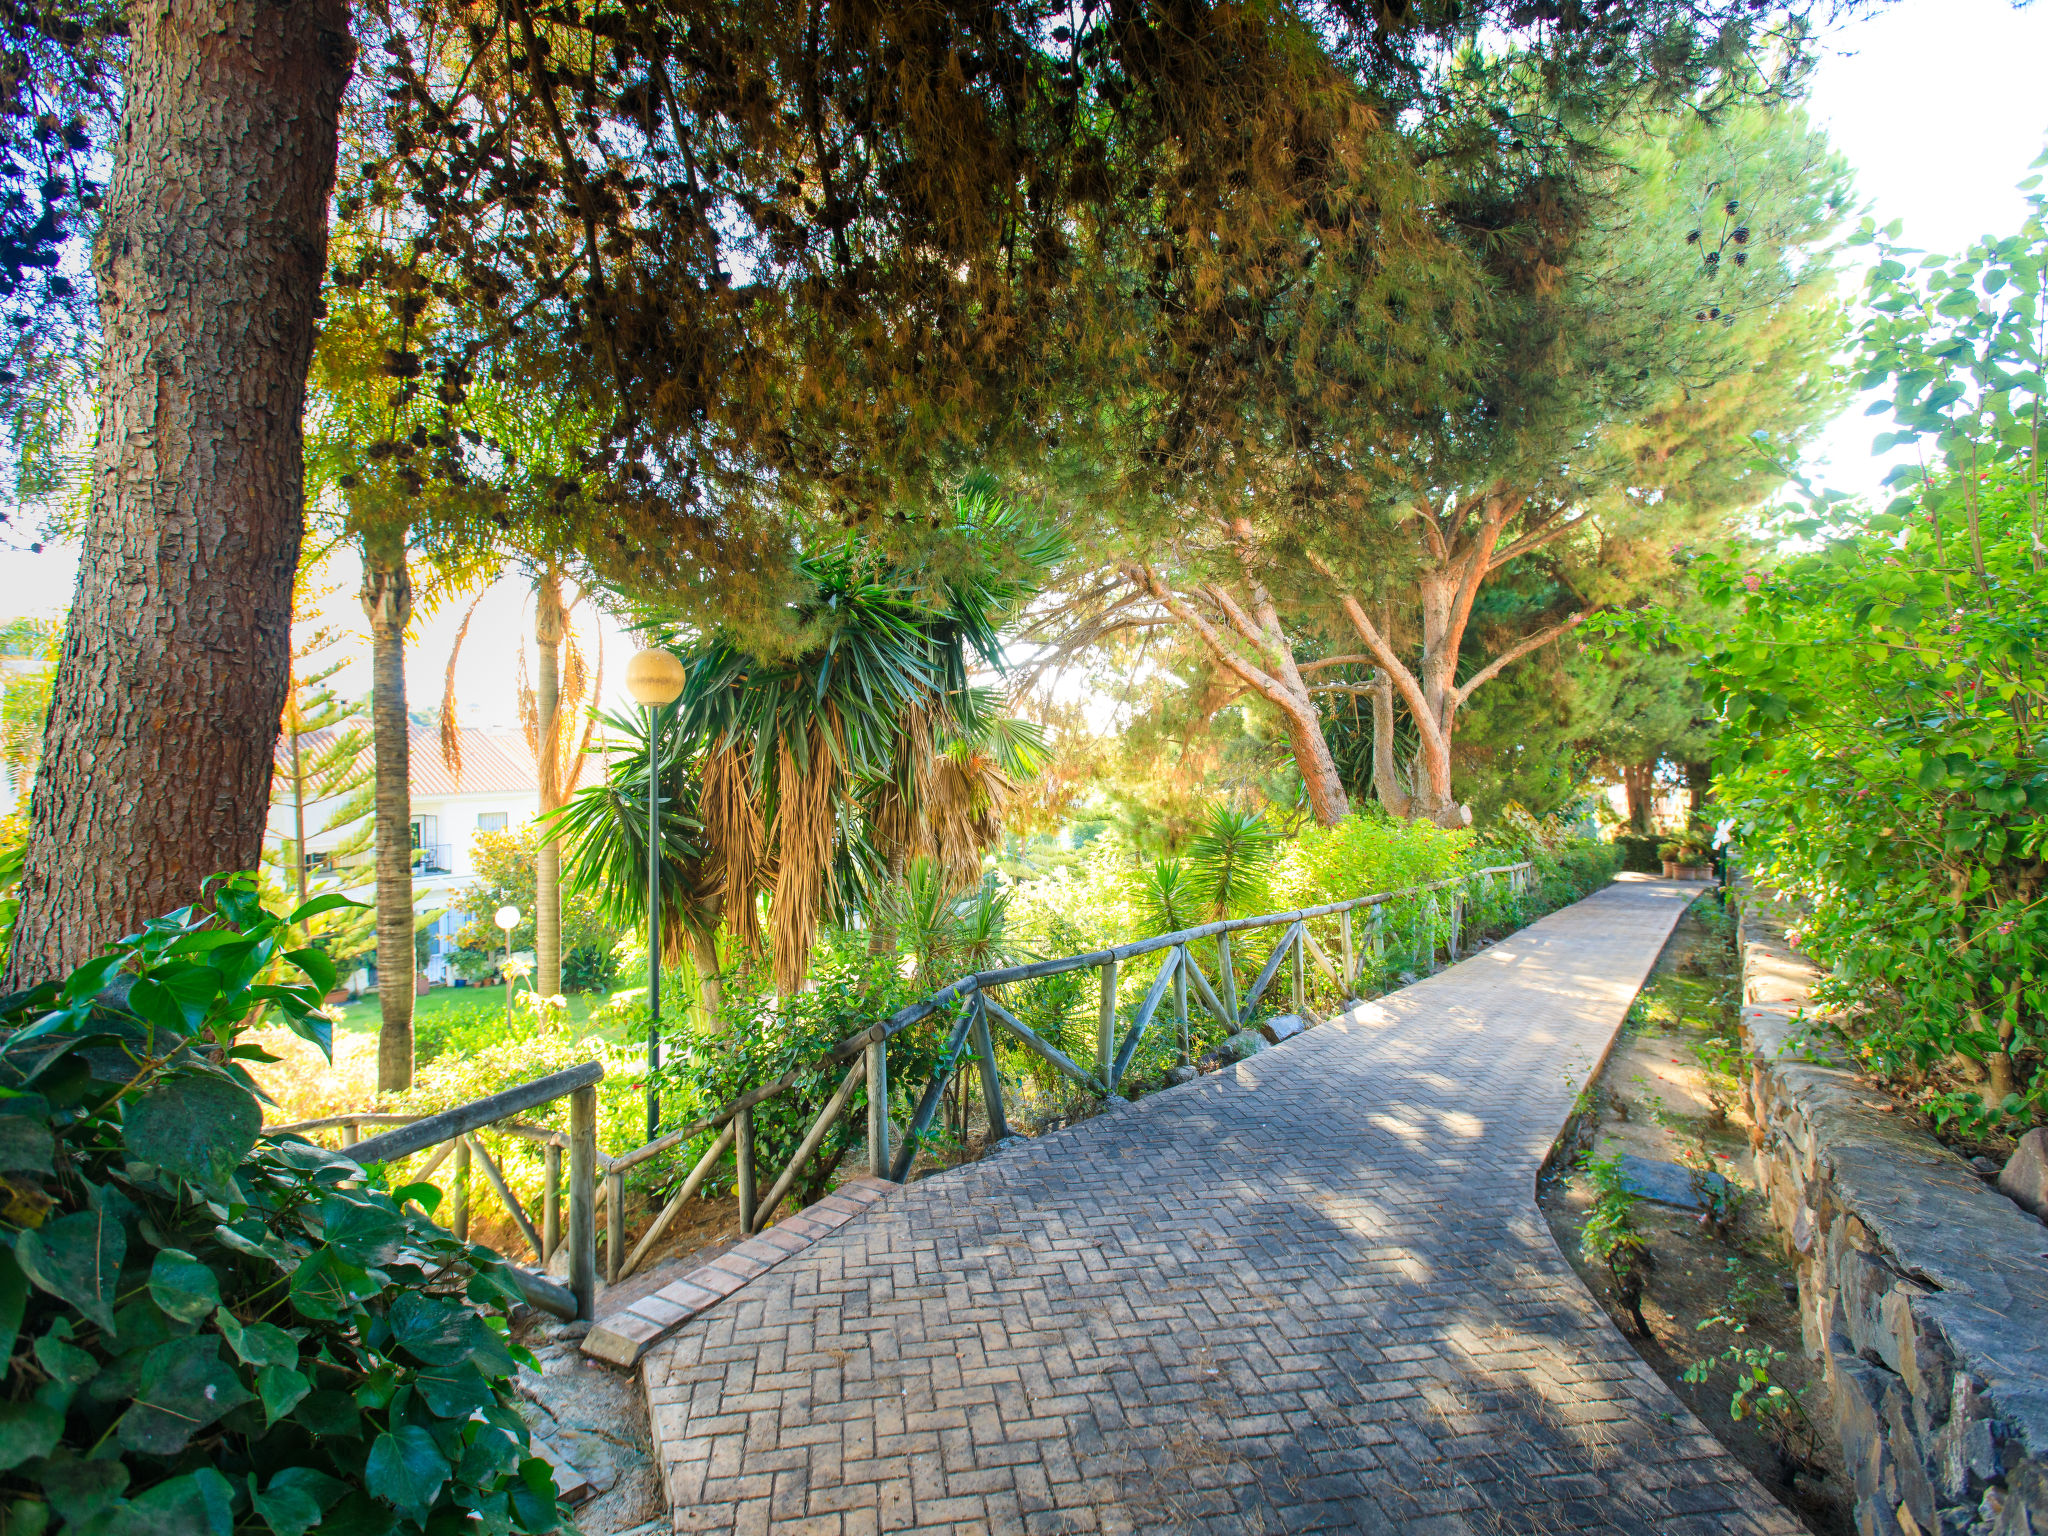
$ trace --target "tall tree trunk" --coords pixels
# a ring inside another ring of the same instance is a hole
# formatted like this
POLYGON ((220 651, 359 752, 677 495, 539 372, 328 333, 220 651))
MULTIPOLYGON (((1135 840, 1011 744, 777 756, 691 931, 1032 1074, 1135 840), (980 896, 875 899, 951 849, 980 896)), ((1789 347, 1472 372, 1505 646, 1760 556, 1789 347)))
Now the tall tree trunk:
MULTIPOLYGON (((1213 622, 1188 596, 1172 589, 1154 570, 1132 567, 1130 577, 1195 634, 1226 669, 1274 707, 1280 715, 1314 814, 1321 825, 1335 825, 1349 813, 1349 799, 1323 729, 1313 688, 1305 681, 1270 595, 1254 575, 1247 546, 1245 553, 1249 601, 1242 601, 1223 586, 1210 581, 1198 588, 1197 598, 1220 616, 1222 623, 1213 622)), ((1239 524, 1237 530, 1246 547, 1250 540, 1249 524, 1239 524)))
POLYGON ((1638 835, 1647 835, 1651 832, 1654 806, 1654 784, 1655 764, 1654 760, 1623 765, 1623 779, 1632 831, 1638 835))
POLYGON ((292 785, 294 828, 295 883, 298 906, 304 906, 309 899, 305 823, 305 776, 303 764, 303 732, 299 727, 295 702, 287 708, 293 718, 290 727, 290 773, 292 785))
POLYGON ((415 925, 412 886, 413 855, 409 791, 409 731, 404 664, 406 629, 412 616, 413 594, 406 562, 404 529, 379 528, 365 535, 361 599, 370 624, 372 646, 377 964, 381 1020, 378 1048, 378 1091, 399 1092, 411 1086, 414 1062, 413 1016, 414 1002, 415 925))
POLYGON ((692 962, 698 978, 700 1032, 708 1035, 718 1030, 720 1011, 722 1007, 722 980, 715 932, 690 925, 685 932, 692 962))
POLYGON ((1684 768, 1688 797, 1689 818, 1698 818, 1703 815, 1711 790, 1712 765, 1704 762, 1686 762, 1684 768))
POLYGON ((344 1, 193 0, 180 6, 132 4, 124 108, 96 261, 104 342, 99 439, 78 579, 43 742, 6 987, 60 974, 150 916, 189 903, 213 873, 254 868, 260 856, 290 658, 291 586, 302 531, 302 404, 324 264, 339 107, 354 55, 344 1))
MULTIPOLYGON (((537 697, 536 753, 541 814, 545 815, 562 805, 561 736, 559 719, 560 685, 560 656, 564 621, 560 572, 551 565, 545 569, 536 587, 537 697)), ((544 837, 536 852, 536 985, 542 998, 561 994, 561 932, 560 849, 553 837, 544 837)))
POLYGON ((1391 815, 1405 820, 1413 816, 1412 797, 1403 779, 1396 752, 1393 679, 1382 669, 1375 674, 1371 689, 1372 713, 1374 734, 1373 755, 1373 782, 1376 795, 1384 809, 1391 815))

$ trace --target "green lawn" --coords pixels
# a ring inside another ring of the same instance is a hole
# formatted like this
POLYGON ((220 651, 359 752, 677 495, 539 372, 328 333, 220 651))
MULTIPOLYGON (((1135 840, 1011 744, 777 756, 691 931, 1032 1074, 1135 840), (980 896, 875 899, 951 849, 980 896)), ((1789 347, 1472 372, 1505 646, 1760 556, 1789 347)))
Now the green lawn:
MULTIPOLYGON (((471 1011, 484 1004, 502 1010, 505 999, 503 986, 458 988, 436 988, 416 999, 414 1014, 416 1023, 450 1011, 471 1011)), ((374 1033, 381 1024, 380 1006, 375 993, 368 993, 361 1000, 344 1006, 339 1028, 360 1033, 374 1033)), ((567 994, 570 1021, 580 1024, 604 1002, 607 994, 594 992, 567 994)))

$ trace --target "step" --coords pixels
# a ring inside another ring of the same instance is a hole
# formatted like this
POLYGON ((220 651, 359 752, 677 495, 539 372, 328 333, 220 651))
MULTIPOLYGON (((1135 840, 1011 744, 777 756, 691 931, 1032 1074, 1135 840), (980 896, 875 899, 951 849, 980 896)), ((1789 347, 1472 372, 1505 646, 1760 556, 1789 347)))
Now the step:
POLYGON ((581 1343, 585 1354, 620 1369, 631 1369, 652 1348, 698 1314, 858 1216, 900 1185, 868 1174, 843 1183, 824 1198, 620 1310, 597 1320, 581 1343))

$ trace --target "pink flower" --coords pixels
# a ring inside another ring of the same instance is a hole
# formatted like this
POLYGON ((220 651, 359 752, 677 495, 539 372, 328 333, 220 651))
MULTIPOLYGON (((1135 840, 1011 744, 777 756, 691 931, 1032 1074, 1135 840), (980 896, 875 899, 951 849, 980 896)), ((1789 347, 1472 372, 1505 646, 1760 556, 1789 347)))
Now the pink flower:
POLYGON ((2016 922, 2009 920, 1997 925, 1996 932, 2001 935, 2009 935, 2016 929, 2016 922))
POLYGON ((1742 577, 1743 585, 1752 593, 1756 592, 1761 584, 1760 574, 1755 572, 1748 572, 1742 577))

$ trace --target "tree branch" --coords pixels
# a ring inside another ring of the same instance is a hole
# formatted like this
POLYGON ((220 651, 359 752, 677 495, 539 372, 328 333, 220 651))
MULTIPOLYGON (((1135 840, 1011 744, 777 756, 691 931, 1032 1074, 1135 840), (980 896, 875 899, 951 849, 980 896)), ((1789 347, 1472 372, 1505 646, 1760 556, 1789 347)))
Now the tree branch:
POLYGON ((1527 638, 1491 661, 1454 693, 1455 703, 1460 707, 1476 689, 1495 677, 1508 666, 1579 625, 1590 616, 1590 610, 1573 612, 1564 620, 1527 638))

